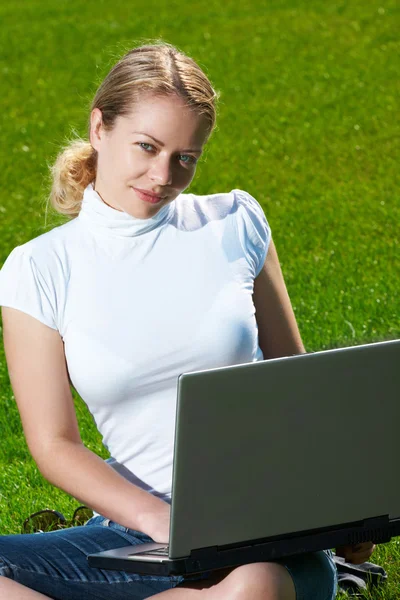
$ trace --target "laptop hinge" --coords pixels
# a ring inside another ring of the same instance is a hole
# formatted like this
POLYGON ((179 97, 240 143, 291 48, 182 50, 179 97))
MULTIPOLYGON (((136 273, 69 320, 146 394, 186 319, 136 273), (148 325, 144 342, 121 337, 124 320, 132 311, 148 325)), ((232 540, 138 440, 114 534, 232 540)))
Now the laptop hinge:
POLYGON ((190 553, 190 558, 194 559, 195 560, 207 559, 207 560, 215 558, 218 556, 219 550, 218 546, 210 546, 192 550, 190 553))
POLYGON ((306 530, 293 533, 251 540, 244 544, 237 543, 220 546, 213 546, 196 549, 191 551, 190 557, 197 560, 206 559, 207 561, 217 557, 225 553, 234 550, 241 552, 246 552, 249 548, 254 548, 260 545, 289 540, 293 538, 300 538, 332 532, 349 529, 348 538, 347 543, 359 543, 362 541, 373 541, 376 543, 384 543, 389 541, 396 532, 400 525, 399 521, 396 521, 396 528, 393 523, 394 532, 388 529, 389 521, 388 514, 382 516, 370 518, 337 526, 328 527, 319 529, 306 530))

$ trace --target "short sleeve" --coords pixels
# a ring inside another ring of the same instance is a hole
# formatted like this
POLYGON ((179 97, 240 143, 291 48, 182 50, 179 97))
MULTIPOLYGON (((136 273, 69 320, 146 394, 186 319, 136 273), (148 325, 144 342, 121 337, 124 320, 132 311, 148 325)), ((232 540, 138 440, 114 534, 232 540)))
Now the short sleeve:
POLYGON ((255 278, 259 274, 265 261, 267 254, 271 237, 271 230, 262 208, 258 201, 246 191, 236 189, 231 191, 235 196, 235 200, 238 204, 237 213, 237 224, 239 237, 242 248, 251 267, 255 278))
POLYGON ((12 250, 0 271, 0 306, 11 307, 22 311, 32 316, 53 329, 58 329, 56 325, 55 313, 52 300, 54 296, 51 291, 51 286, 48 285, 39 271, 30 253, 30 251, 22 246, 18 246, 12 250))

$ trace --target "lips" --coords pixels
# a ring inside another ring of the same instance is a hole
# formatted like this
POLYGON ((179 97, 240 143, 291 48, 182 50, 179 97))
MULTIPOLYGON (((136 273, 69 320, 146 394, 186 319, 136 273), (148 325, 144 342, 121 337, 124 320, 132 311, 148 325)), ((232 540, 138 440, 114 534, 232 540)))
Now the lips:
POLYGON ((136 193, 140 199, 150 203, 155 204, 160 202, 166 197, 164 196, 157 196, 145 190, 141 190, 136 188, 133 188, 136 193))
POLYGON ((155 194, 152 192, 148 190, 138 188, 134 188, 135 190, 143 193, 156 199, 162 199, 166 197, 164 196, 155 194))

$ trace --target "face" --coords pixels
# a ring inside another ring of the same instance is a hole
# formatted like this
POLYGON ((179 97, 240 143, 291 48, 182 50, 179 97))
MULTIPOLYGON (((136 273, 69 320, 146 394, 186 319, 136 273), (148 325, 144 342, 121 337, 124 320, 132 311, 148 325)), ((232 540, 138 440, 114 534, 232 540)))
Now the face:
POLYGON ((136 105, 128 117, 117 117, 114 129, 110 132, 105 131, 102 125, 102 112, 96 108, 91 113, 90 141, 98 153, 97 173, 94 187, 104 202, 117 210, 124 211, 136 218, 143 219, 152 217, 163 207, 171 202, 190 185, 196 170, 196 163, 200 156, 208 135, 207 122, 204 116, 191 111, 180 97, 175 95, 168 97, 145 96, 140 103, 136 105))

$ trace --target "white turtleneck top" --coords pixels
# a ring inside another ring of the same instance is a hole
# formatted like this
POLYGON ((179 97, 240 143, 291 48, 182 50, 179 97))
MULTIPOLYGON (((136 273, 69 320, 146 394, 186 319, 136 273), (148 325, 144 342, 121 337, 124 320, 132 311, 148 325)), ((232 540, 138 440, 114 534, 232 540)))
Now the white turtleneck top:
POLYGON ((84 192, 81 210, 78 217, 12 249, 0 272, 0 305, 12 307, 29 314, 59 332, 64 344, 67 367, 72 384, 88 407, 111 455, 110 464, 132 482, 170 503, 171 493, 177 380, 181 373, 262 360, 252 295, 254 279, 260 271, 265 260, 271 235, 269 226, 258 202, 247 192, 237 189, 230 192, 207 195, 181 194, 152 218, 138 219, 105 204, 90 183, 84 192))

